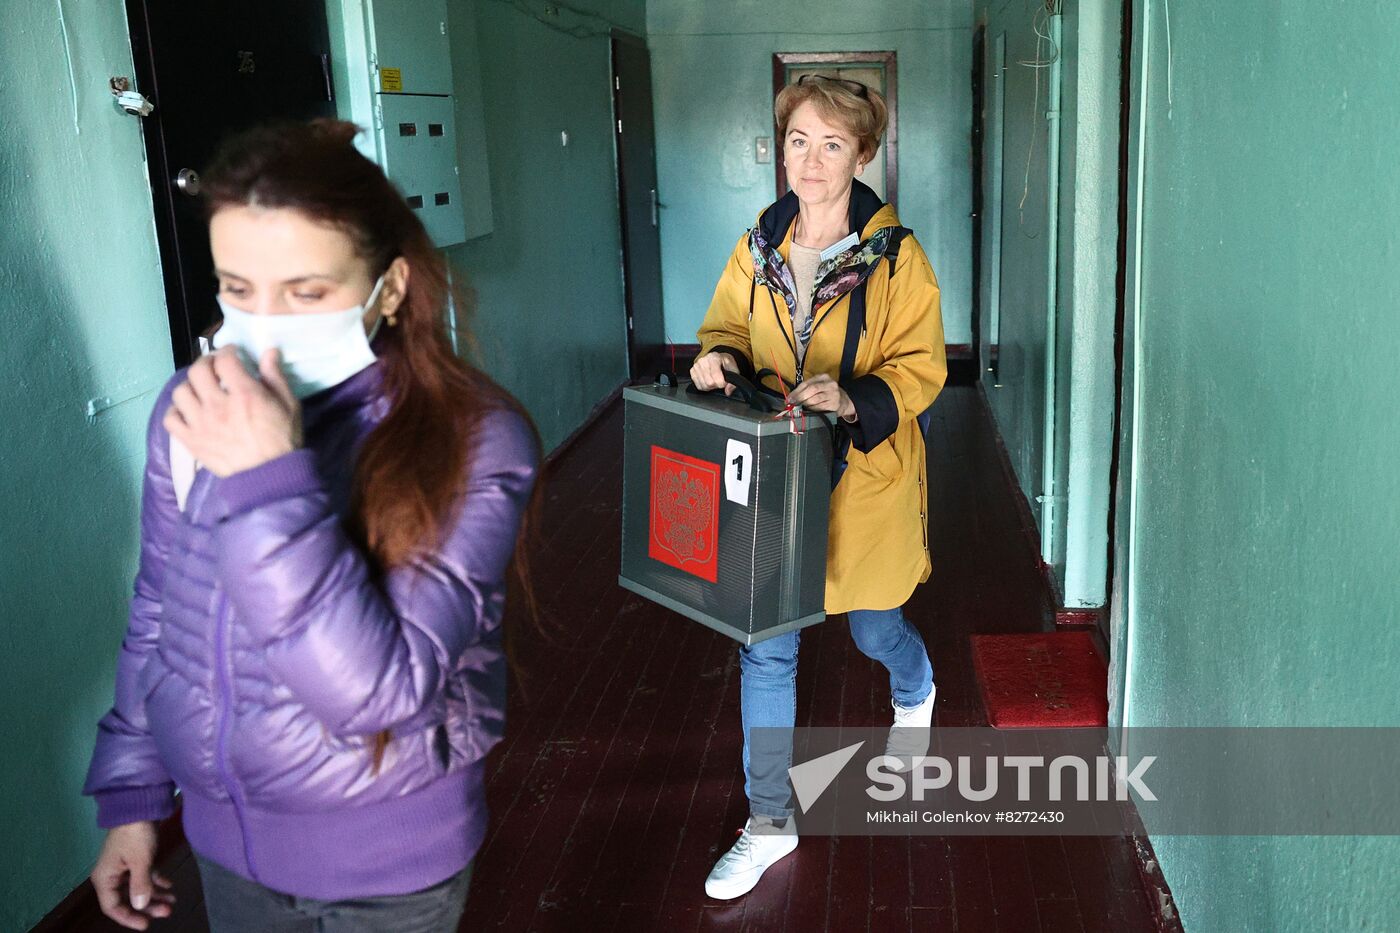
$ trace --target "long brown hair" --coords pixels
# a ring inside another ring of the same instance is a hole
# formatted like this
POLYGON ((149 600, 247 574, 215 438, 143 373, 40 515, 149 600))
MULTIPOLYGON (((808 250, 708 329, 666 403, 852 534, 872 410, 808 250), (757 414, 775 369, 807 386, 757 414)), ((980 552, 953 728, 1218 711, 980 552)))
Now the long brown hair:
MULTIPOLYGON (((292 210, 345 232, 376 278, 399 256, 410 266, 406 294, 395 313, 396 327, 382 327, 374 345, 383 367, 383 388, 390 410, 364 441, 355 467, 351 527, 382 573, 437 545, 467 489, 470 456, 481 420, 487 413, 504 408, 519 413, 539 436, 523 407, 479 369, 454 353, 446 312, 450 299, 464 305, 450 283, 446 261, 434 246, 420 220, 378 166, 353 147, 357 126, 336 119, 265 126, 246 131, 226 141, 202 178, 207 217, 230 205, 292 210)), ((531 616, 535 615, 527 561, 543 485, 537 482, 516 543, 514 568, 531 616)), ((377 771, 389 739, 387 730, 375 737, 374 766, 377 771)))

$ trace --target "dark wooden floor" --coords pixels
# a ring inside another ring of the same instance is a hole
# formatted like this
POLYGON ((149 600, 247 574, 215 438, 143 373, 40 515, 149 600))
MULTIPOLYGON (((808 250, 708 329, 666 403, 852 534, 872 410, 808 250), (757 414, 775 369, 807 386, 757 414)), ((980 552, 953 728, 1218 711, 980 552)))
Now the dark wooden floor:
MULTIPOLYGON (((491 756, 492 829, 479 856, 463 930, 819 930, 1110 931, 1156 929, 1128 839, 1090 837, 810 837, 768 873, 755 891, 734 903, 710 901, 702 884, 713 861, 732 843, 747 814, 740 767, 739 671, 736 643, 622 591, 616 584, 619 555, 621 407, 615 406, 558 460, 548 496, 537 583, 554 636, 522 629, 516 641, 524 677, 514 683, 506 740, 491 756)), ((930 648, 939 692, 936 723, 949 726, 986 725, 969 655, 969 634, 1044 630, 1052 610, 1039 565, 998 460, 995 431, 974 387, 952 386, 940 398, 930 439, 930 526, 934 573, 906 609, 930 648)), ((888 680, 852 645, 843 616, 804 631, 799 669, 798 725, 878 725, 889 723, 888 680)), ((183 898, 178 918, 153 929, 204 930, 193 863, 177 852, 174 868, 183 898)))

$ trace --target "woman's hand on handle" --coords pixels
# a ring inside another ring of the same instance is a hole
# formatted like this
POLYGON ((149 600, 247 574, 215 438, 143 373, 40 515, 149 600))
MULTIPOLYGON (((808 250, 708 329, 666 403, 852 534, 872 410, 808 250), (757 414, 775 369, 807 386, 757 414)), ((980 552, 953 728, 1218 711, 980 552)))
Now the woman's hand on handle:
POLYGON ((104 914, 124 927, 135 930, 146 930, 151 919, 170 917, 175 899, 171 882, 152 870, 157 848, 157 829, 154 821, 142 821, 118 826, 109 830, 90 878, 104 914))
POLYGON ((711 352, 697 358, 690 371, 691 380, 698 389, 706 391, 723 388, 726 395, 732 394, 734 387, 729 384, 724 374, 726 371, 738 373, 739 368, 732 355, 724 352, 711 352))
POLYGON ((854 420, 855 414, 855 407, 850 397, 830 375, 822 374, 802 382, 791 392, 788 399, 790 403, 813 411, 824 412, 833 412, 843 419, 854 420))

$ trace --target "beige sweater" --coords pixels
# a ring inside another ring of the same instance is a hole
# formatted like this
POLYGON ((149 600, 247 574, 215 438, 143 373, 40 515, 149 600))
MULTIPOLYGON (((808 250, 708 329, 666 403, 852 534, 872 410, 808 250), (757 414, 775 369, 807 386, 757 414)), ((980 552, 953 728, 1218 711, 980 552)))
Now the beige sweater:
MULTIPOLYGON (((788 265, 793 277, 796 289, 797 308, 793 320, 794 334, 800 334, 812 312, 812 297, 815 284, 815 275, 820 263, 821 249, 805 247, 793 242, 790 246, 790 253, 788 265)), ((805 357, 806 348, 799 339, 797 349, 799 360, 805 357)))

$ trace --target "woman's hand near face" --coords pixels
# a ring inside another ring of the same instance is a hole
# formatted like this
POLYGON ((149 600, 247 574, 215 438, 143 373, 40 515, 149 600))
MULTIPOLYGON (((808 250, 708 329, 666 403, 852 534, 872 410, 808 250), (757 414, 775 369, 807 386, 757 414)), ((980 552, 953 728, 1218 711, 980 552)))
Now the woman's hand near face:
POLYGON ((163 420, 170 434, 186 446, 200 464, 221 478, 253 468, 299 448, 302 442, 301 407, 281 371, 279 351, 269 350, 259 363, 260 379, 250 376, 232 346, 198 359, 188 370, 187 380, 173 391, 171 406, 163 420))
POLYGON ((855 416, 855 407, 849 396, 830 375, 822 374, 802 382, 790 393, 788 399, 789 403, 814 411, 823 412, 835 412, 839 417, 850 420, 855 416))
POLYGON ((146 930, 151 919, 170 917, 174 899, 171 882, 152 870, 157 848, 157 831, 155 822, 143 821, 114 827, 108 832, 95 867, 90 876, 103 913, 116 922, 129 929, 146 930))
POLYGON ((732 394, 734 387, 728 383, 724 375, 725 371, 739 373, 739 368, 733 356, 724 352, 712 352, 697 358, 690 371, 690 378, 697 388, 706 391, 723 388, 726 395, 732 394))

